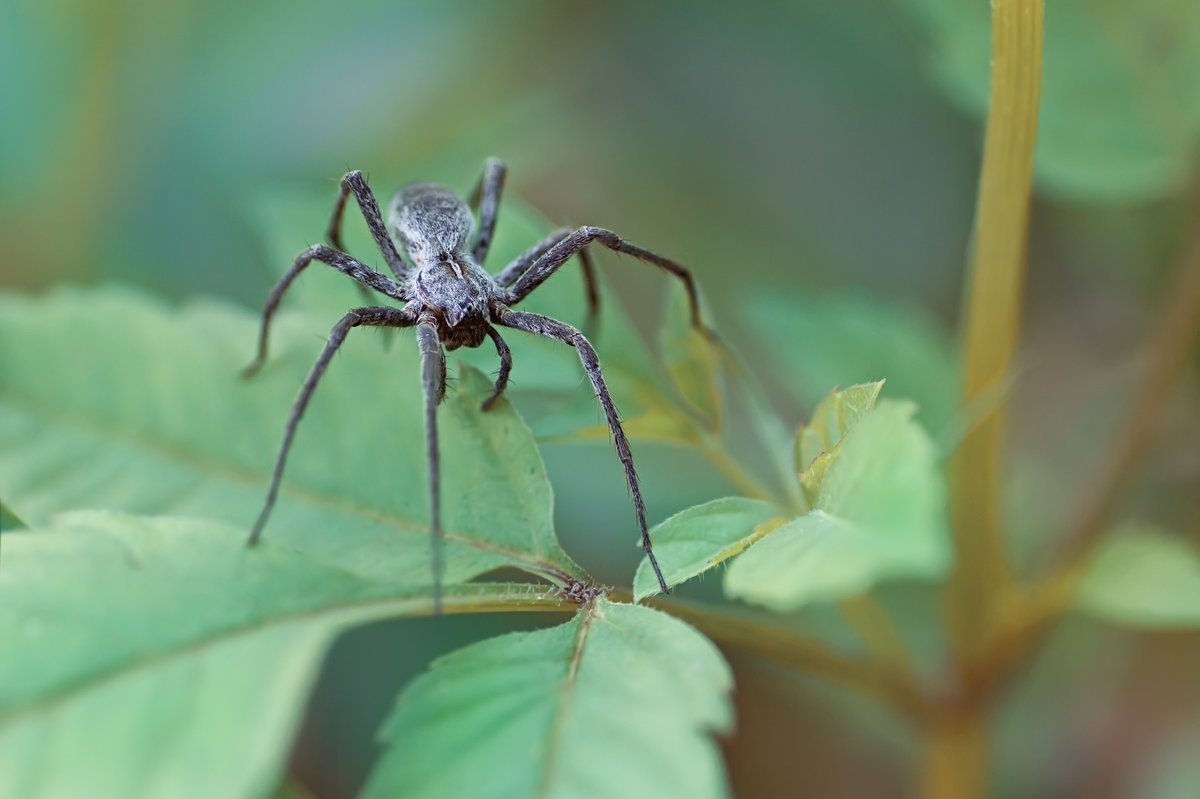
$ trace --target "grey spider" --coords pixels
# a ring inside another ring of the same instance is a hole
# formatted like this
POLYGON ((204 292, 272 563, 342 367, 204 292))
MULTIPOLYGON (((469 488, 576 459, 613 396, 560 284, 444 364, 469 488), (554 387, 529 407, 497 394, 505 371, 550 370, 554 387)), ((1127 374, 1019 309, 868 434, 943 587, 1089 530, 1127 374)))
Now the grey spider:
POLYGON ((501 361, 493 391, 481 406, 485 411, 493 407, 505 390, 512 365, 511 353, 496 326, 517 329, 562 342, 575 348, 602 407, 625 472, 644 549, 664 593, 668 588, 654 554, 647 528, 645 508, 628 440, 605 382, 595 349, 578 329, 540 314, 511 310, 574 255, 581 257, 590 318, 595 317, 598 301, 594 269, 585 248, 593 242, 656 266, 680 279, 687 290, 693 326, 712 340, 716 337, 701 321, 697 292, 690 272, 680 264, 625 241, 611 231, 591 226, 558 230, 528 249, 494 276, 483 269, 494 231, 507 167, 498 159, 488 159, 479 182, 467 203, 442 185, 423 182, 406 185, 393 197, 385 226, 377 201, 360 171, 350 171, 342 179, 327 232, 328 245, 316 245, 303 250, 267 297, 256 357, 243 373, 247 378, 259 370, 266 357, 270 323, 286 290, 311 261, 320 261, 355 279, 360 285, 405 305, 359 307, 348 312, 335 326, 292 407, 266 500, 247 542, 252 546, 259 540, 274 505, 297 426, 322 375, 352 328, 362 326, 389 328, 415 327, 422 364, 430 507, 434 609, 438 612, 444 568, 436 407, 445 395, 446 373, 444 349, 479 346, 490 337, 501 361), (395 279, 387 277, 348 254, 341 240, 341 225, 347 198, 353 193, 371 233, 395 279), (478 232, 471 245, 475 208, 479 214, 478 232))

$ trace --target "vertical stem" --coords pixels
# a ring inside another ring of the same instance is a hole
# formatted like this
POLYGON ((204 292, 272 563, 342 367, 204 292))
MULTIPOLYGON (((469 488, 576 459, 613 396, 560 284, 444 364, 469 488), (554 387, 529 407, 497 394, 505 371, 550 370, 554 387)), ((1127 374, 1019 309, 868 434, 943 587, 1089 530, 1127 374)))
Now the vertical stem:
MULTIPOLYGON (((1028 220, 1041 79, 1043 0, 992 0, 992 53, 989 103, 971 259, 964 301, 963 403, 970 406, 991 395, 1006 378, 1018 339, 1021 297, 1025 275, 1028 220)), ((951 516, 956 558, 947 593, 947 614, 962 687, 970 694, 975 673, 996 625, 998 607, 1012 583, 1001 523, 1001 469, 1006 401, 994 402, 964 438, 951 463, 951 516)), ((987 753, 986 705, 971 702, 957 712, 943 713, 933 729, 924 778, 924 795, 933 799, 972 799, 986 795, 987 753)))
POLYGON ((924 772, 924 781, 921 794, 925 799, 970 799, 986 796, 986 735, 982 718, 974 714, 967 716, 952 716, 939 720, 932 731, 924 772))
MULTIPOLYGON (((1028 219, 1041 73, 1043 0, 992 0, 992 59, 990 95, 971 261, 964 304, 964 403, 970 404, 993 391, 1005 379, 1018 338, 1020 303, 1024 279, 1028 219)), ((948 612, 958 662, 966 667, 979 656, 985 644, 996 603, 1012 581, 1002 536, 1000 481, 1005 402, 995 402, 963 440, 951 464, 951 510, 957 563, 949 585, 948 612)))

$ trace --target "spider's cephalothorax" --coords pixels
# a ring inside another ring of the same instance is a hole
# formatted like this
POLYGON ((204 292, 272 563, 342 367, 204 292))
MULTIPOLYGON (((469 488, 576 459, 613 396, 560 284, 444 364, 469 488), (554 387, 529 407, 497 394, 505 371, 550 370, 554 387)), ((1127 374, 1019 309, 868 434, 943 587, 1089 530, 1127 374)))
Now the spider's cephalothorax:
POLYGON ((687 289, 693 325, 710 338, 714 335, 700 322, 698 296, 690 273, 680 265, 621 239, 610 231, 593 227, 554 231, 492 276, 482 266, 490 246, 506 171, 501 161, 490 158, 469 203, 436 183, 413 183, 400 190, 391 202, 386 227, 376 199, 358 170, 344 175, 327 232, 328 243, 303 250, 267 298, 256 358, 245 370, 247 377, 258 370, 266 356, 269 325, 281 299, 298 274, 314 260, 327 264, 404 307, 374 306, 352 309, 337 323, 293 406, 264 507, 249 537, 252 545, 258 540, 276 499, 286 461, 299 421, 323 372, 354 326, 415 327, 422 360, 433 552, 433 592, 435 612, 440 610, 443 532, 440 519, 440 471, 435 408, 445 394, 445 349, 480 346, 487 337, 494 342, 501 365, 492 393, 483 404, 483 411, 492 407, 505 390, 512 365, 511 353, 496 327, 508 327, 560 341, 575 348, 602 407, 631 492, 640 539, 664 593, 668 588, 652 551, 644 505, 630 447, 606 385, 595 350, 580 330, 552 318, 511 309, 574 255, 581 257, 591 318, 599 305, 594 272, 586 247, 593 242, 648 262, 679 278, 687 289), (390 278, 350 256, 341 242, 340 229, 345 203, 352 193, 394 278, 390 278), (480 213, 477 230, 474 224, 473 207, 480 213))
POLYGON ((489 303, 503 299, 494 280, 476 261, 467 244, 474 222, 469 206, 453 193, 437 184, 421 183, 410 185, 397 194, 391 205, 388 223, 389 232, 400 242, 413 262, 413 269, 406 288, 411 299, 437 319, 440 340, 450 351, 460 346, 477 347, 486 339, 490 318, 489 303))

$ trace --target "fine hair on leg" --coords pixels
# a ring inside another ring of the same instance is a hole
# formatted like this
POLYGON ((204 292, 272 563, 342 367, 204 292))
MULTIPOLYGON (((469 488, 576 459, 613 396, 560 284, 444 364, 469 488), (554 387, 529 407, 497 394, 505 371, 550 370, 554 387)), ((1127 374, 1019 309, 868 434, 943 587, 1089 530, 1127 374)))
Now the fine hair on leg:
POLYGON ((256 356, 242 372, 243 377, 249 378, 259 370, 265 361, 267 354, 270 323, 285 293, 302 271, 313 261, 322 262, 353 278, 362 286, 379 292, 393 299, 403 300, 401 285, 345 253, 325 245, 314 245, 301 252, 296 258, 288 271, 271 290, 264 307, 256 356))
POLYGON ((341 240, 341 229, 345 205, 349 194, 353 192, 372 237, 396 279, 403 281, 410 272, 410 268, 398 251, 386 229, 377 201, 360 170, 353 170, 342 177, 339 186, 339 193, 326 232, 326 237, 330 245, 336 249, 345 252, 346 248, 341 240))
POLYGON ((422 314, 417 324, 417 336, 422 362, 422 379, 428 473, 428 492, 430 505, 431 567, 433 582, 433 613, 438 616, 442 611, 442 585, 445 570, 444 549, 444 533, 441 521, 440 464, 437 423, 437 406, 445 396, 445 355, 440 342, 436 317, 422 314))
POLYGON ((253 527, 247 545, 254 546, 259 539, 276 501, 286 463, 298 426, 317 385, 335 354, 345 340, 350 330, 359 326, 398 327, 410 327, 416 321, 411 314, 401 309, 382 307, 366 307, 351 310, 334 326, 324 348, 305 381, 293 405, 285 430, 284 438, 277 458, 271 482, 264 505, 253 527))
POLYGON ((618 456, 624 468, 635 511, 641 543, 654 571, 662 591, 669 594, 669 589, 654 555, 646 521, 646 513, 629 443, 621 424, 611 396, 603 377, 598 357, 593 347, 580 331, 567 324, 539 314, 514 311, 501 307, 496 311, 496 321, 502 325, 563 342, 575 348, 600 403, 609 426, 618 456))
POLYGON ((488 158, 485 163, 484 170, 479 182, 472 194, 469 203, 472 208, 478 208, 479 216, 479 227, 472 255, 477 263, 483 264, 488 254, 493 236, 498 214, 499 206, 507 172, 507 166, 498 158, 488 158))
POLYGON ((489 397, 485 399, 481 406, 482 411, 489 411, 505 392, 512 367, 512 355, 508 345, 493 326, 488 325, 486 329, 488 335, 495 345, 500 361, 499 372, 492 392, 489 397))

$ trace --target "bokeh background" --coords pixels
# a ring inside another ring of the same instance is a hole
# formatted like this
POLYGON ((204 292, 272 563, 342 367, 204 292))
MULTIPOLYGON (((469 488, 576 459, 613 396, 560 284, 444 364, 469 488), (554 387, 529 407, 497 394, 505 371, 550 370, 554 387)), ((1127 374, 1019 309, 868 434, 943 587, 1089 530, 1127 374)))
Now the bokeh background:
MULTIPOLYGON (((0 0, 0 286, 34 291, 57 282, 129 281, 177 298, 214 294, 251 307, 260 303, 271 281, 254 210, 265 196, 333 193, 346 169, 363 168, 381 194, 411 179, 435 179, 467 191, 488 154, 510 164, 508 189, 558 224, 601 224, 694 267, 722 332, 757 367, 787 421, 797 424, 829 385, 795 380, 773 354, 803 343, 771 338, 761 297, 790 298, 798 312, 883 303, 952 349, 976 187, 988 53, 987 3, 962 0, 803 0, 755 3, 513 0, 483 3, 366 0, 360 3, 0 0)), ((1192 0, 1051 0, 1047 10, 1046 72, 1024 331, 1014 388, 1012 510, 1021 558, 1032 561, 1091 476, 1089 467, 1111 439, 1144 362, 1141 346, 1163 303, 1169 274, 1187 240, 1200 118, 1200 7, 1192 0)), ((1061 631, 1002 713, 994 746, 997 795, 1194 796, 1198 773, 1200 646, 1193 635, 1134 636, 1076 621, 1061 631)), ((761 662, 736 658, 740 733, 727 748, 740 796, 898 796, 910 787, 921 749, 909 730, 874 706, 761 662)), ((436 655, 488 634, 540 622, 498 617, 396 622, 350 634, 333 651, 293 757, 296 779, 319 797, 352 795, 374 758, 373 734, 399 687, 436 655)), ((604 445, 548 444, 544 452, 556 490, 558 525, 570 552, 603 580, 627 584, 635 564, 623 487, 604 445)), ((1197 540, 1200 530, 1200 431, 1194 361, 1127 511, 1197 540)), ((643 446, 638 451, 654 520, 727 491, 720 478, 665 447, 643 446)), ((667 287, 657 275, 602 257, 604 269, 644 330, 652 329, 667 287)), ((897 592, 888 602, 919 621, 929 598, 897 592)))

